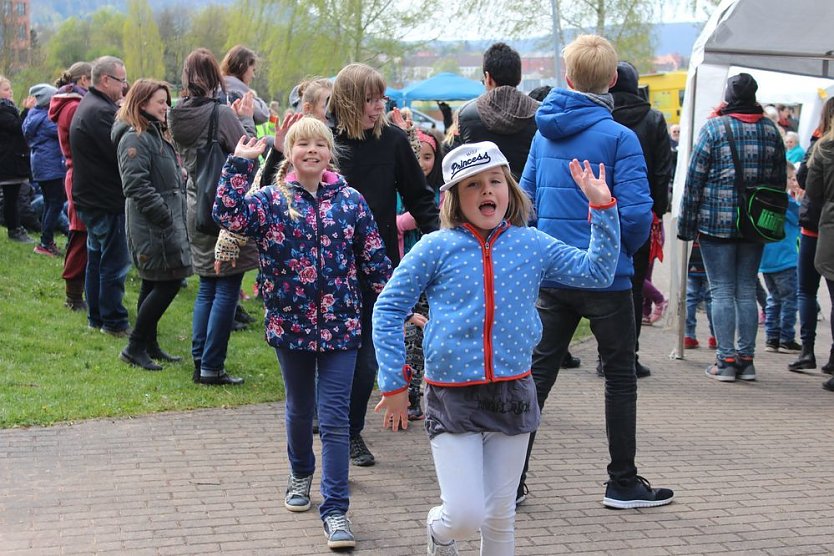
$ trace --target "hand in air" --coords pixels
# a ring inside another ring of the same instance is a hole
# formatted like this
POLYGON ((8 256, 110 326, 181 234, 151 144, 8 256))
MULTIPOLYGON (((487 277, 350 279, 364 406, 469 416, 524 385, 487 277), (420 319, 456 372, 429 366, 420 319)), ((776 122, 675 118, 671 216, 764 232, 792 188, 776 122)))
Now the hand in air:
POLYGON ((399 393, 381 397, 381 401, 376 405, 374 411, 377 413, 384 409, 383 428, 389 428, 395 433, 399 428, 408 429, 408 392, 405 390, 399 393))
POLYGON ((250 138, 245 135, 240 138, 234 152, 234 156, 244 158, 250 160, 255 160, 263 153, 266 147, 266 142, 265 138, 259 139, 255 137, 250 138))
POLYGON ((301 113, 293 113, 284 119, 280 126, 277 126, 275 131, 274 148, 279 152, 283 152, 285 139, 289 128, 305 116, 301 113))
POLYGON ((22 104, 23 108, 26 109, 30 109, 36 106, 37 102, 37 99, 33 96, 30 95, 25 98, 22 104))
POLYGON ((413 124, 411 125, 405 120, 402 114, 399 109, 395 107, 392 111, 391 120, 393 124, 405 131, 411 128, 413 124))
POLYGON ((232 103, 232 107, 238 116, 239 117, 252 117, 254 113, 254 93, 251 91, 247 91, 242 98, 236 100, 232 103))
POLYGON ((604 164, 599 163, 599 177, 595 177, 589 161, 584 160, 584 168, 577 159, 573 159, 569 165, 571 175, 578 186, 587 197, 590 205, 603 205, 609 203, 612 197, 605 180, 605 169, 604 164))

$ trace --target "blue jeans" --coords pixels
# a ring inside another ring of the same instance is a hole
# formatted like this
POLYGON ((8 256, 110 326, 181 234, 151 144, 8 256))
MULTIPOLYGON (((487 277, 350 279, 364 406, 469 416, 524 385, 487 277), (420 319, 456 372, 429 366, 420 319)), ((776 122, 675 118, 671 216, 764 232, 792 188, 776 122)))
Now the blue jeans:
POLYGON ((286 399, 285 412, 288 456, 292 472, 300 476, 310 476, 315 470, 315 458, 313 444, 312 422, 317 398, 320 437, 322 445, 322 460, 321 491, 323 503, 318 507, 322 518, 334 513, 346 513, 349 506, 349 427, 348 410, 350 402, 348 385, 352 383, 357 354, 356 350, 326 352, 295 351, 276 348, 284 382, 286 399))
POLYGON ((42 229, 40 242, 43 246, 47 247, 54 242, 54 230, 58 227, 61 214, 64 204, 66 200, 66 196, 63 179, 59 179, 40 182, 44 204, 41 222, 42 229))
POLYGON ((378 295, 369 290, 362 288, 362 307, 361 324, 362 344, 356 355, 356 364, 351 391, 350 402, 350 433, 352 437, 360 434, 364 428, 368 403, 375 384, 378 368, 372 337, 372 318, 373 308, 378 295))
POLYGON ((706 276, 691 276, 687 276, 686 307, 685 336, 696 339, 696 330, 697 320, 696 313, 698 305, 703 301, 705 305, 707 318, 711 337, 715 335, 711 316, 712 302, 709 290, 709 282, 706 276))
POLYGON ((130 267, 130 260, 126 237, 124 213, 107 213, 99 211, 82 211, 77 212, 87 228, 87 258, 85 290, 88 307, 88 321, 91 327, 102 328, 113 331, 120 331, 129 328, 128 312, 123 303, 126 276, 130 267))
POLYGON ((717 346, 716 357, 723 359, 739 356, 753 357, 755 353, 755 344, 758 325, 758 312, 756 298, 756 285, 758 281, 758 270, 763 250, 762 244, 740 241, 722 242, 702 235, 700 241, 701 253, 710 284, 710 292, 712 299, 712 316, 717 346))
POLYGON ((194 305, 192 328, 192 358, 201 361, 201 376, 217 376, 223 374, 228 344, 243 277, 243 272, 235 275, 220 277, 199 277, 199 286, 194 305))
POLYGON ((765 326, 766 340, 775 340, 786 343, 795 341, 795 329, 797 313, 797 268, 791 268, 780 272, 770 273, 763 273, 766 287, 768 291, 765 326))
MULTIPOLYGON (((803 234, 800 238, 799 254, 797 267, 798 289, 797 298, 798 302, 800 326, 800 338, 803 346, 814 346, 817 324, 817 313, 818 309, 817 298, 821 277, 814 265, 814 261, 817 243, 817 237, 807 236, 803 234)), ((834 322, 832 322, 832 329, 834 329, 834 322)))
MULTIPOLYGON (((537 304, 538 312, 543 326, 542 337, 533 354, 532 373, 536 386, 539 407, 543 409, 546 400, 556 380, 561 364, 580 319, 585 316, 590 322, 590 328, 596 339, 605 379, 605 416, 610 458, 608 473, 611 480, 624 485, 632 485, 636 479, 637 469, 635 464, 637 383, 635 368, 635 328, 633 296, 631 290, 611 292, 540 288, 537 304)), ((530 437, 527 458, 521 480, 525 480, 535 436, 534 432, 530 437)))

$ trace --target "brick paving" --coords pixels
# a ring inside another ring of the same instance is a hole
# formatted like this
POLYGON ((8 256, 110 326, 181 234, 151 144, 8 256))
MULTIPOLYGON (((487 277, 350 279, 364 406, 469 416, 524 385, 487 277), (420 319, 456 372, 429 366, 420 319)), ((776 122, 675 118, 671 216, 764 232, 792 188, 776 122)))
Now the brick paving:
MULTIPOLYGON (((531 493, 517 517, 517 554, 576 554, 824 554, 834 552, 834 427, 834 395, 820 388, 825 376, 817 372, 797 374, 784 370, 792 355, 758 354, 759 382, 725 384, 708 380, 702 373, 714 353, 707 349, 689 350, 685 361, 669 360, 674 334, 653 326, 644 331, 641 360, 653 370, 652 376, 639 382, 638 463, 641 473, 656 484, 676 489, 673 505, 647 510, 608 511, 601 504, 607 456, 603 417, 603 384, 592 368, 594 341, 582 343, 573 350, 584 359, 581 369, 562 372, 543 418, 529 480, 531 493)), ((282 497, 287 471, 281 403, 236 408, 160 414, 125 420, 98 420, 50 427, 0 431, 0 553, 4 555, 101 554, 249 554, 294 555, 328 553, 317 512, 291 514, 283 509, 282 497)), ((358 541, 356 553, 394 555, 425 553, 424 516, 439 499, 427 439, 419 425, 399 435, 381 430, 375 417, 366 430, 366 439, 379 460, 375 468, 351 468, 352 505, 350 514, 358 541)), ((820 325, 819 357, 830 337, 827 320, 820 325)), ((476 538, 461 543, 462 554, 477 553, 476 538)))

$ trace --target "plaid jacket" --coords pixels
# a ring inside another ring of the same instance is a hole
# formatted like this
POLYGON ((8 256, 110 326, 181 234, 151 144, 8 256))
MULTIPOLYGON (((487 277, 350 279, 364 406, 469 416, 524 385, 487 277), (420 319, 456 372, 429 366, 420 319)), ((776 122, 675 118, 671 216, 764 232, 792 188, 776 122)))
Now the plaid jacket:
POLYGON ((772 121, 764 117, 750 123, 754 116, 733 114, 707 120, 701 130, 691 156, 678 223, 678 238, 692 241, 699 232, 714 237, 731 239, 742 238, 735 226, 738 200, 735 184, 735 167, 723 120, 729 120, 743 169, 745 187, 768 185, 784 189, 787 181, 784 143, 776 126, 772 121))

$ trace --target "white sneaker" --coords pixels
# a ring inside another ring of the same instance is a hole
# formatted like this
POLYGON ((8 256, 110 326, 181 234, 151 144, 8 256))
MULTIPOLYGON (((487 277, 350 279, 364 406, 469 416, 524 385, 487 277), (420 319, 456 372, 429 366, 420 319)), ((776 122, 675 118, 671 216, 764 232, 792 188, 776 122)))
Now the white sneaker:
POLYGON ((429 511, 427 519, 427 554, 430 556, 460 556, 454 540, 447 544, 440 544, 433 537, 430 523, 433 521, 433 514, 440 511, 440 507, 436 506, 429 511))

